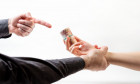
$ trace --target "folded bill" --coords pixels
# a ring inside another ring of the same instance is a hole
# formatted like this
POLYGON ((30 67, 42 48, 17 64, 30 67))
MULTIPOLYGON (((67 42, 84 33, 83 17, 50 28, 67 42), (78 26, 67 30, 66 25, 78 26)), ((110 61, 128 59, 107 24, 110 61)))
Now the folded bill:
POLYGON ((71 45, 77 42, 72 33, 70 29, 71 28, 66 28, 60 32, 64 40, 66 40, 69 35, 70 39, 71 45))

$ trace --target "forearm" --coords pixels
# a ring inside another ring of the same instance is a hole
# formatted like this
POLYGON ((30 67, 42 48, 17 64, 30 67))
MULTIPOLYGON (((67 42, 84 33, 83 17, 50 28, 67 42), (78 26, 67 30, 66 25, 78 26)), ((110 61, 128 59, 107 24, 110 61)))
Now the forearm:
POLYGON ((72 58, 59 59, 53 60, 46 60, 47 62, 51 64, 51 66, 50 66, 53 70, 53 71, 57 72, 57 73, 59 76, 59 78, 56 78, 56 75, 55 77, 51 76, 49 77, 52 77, 51 80, 52 78, 51 83, 61 79, 62 78, 66 77, 67 76, 77 72, 83 69, 84 69, 85 63, 83 59, 79 57, 74 57, 72 58))
POLYGON ((2 19, 4 20, 0 20, 0 38, 7 38, 11 36, 11 34, 9 32, 8 21, 10 20, 6 19, 2 19))
POLYGON ((108 52, 107 57, 106 55, 107 61, 111 64, 118 65, 123 67, 130 68, 131 69, 140 71, 140 52, 125 53, 120 53, 108 52))
POLYGON ((54 60, 42 60, 34 58, 25 57, 15 58, 6 56, 2 54, 0 54, 0 84, 6 84, 4 83, 8 82, 12 84, 19 84, 18 80, 22 84, 26 84, 30 83, 35 84, 49 84, 61 79, 62 78, 63 78, 78 71, 83 69, 85 65, 84 60, 78 57, 73 58, 69 58, 54 60), (5 79, 6 78, 8 79, 5 79), (21 79, 18 79, 19 78, 21 79))

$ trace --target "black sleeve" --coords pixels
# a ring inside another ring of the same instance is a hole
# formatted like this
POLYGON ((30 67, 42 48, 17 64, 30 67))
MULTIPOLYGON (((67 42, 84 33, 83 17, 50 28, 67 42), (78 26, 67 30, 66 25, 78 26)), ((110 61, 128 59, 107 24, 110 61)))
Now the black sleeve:
POLYGON ((0 38, 7 38, 11 36, 11 34, 9 34, 8 21, 8 19, 3 19, 5 20, 0 20, 0 38))
POLYGON ((2 54, 0 54, 0 84, 50 84, 67 76, 78 71, 83 69, 85 65, 85 63, 83 59, 78 57, 62 59, 54 60, 42 60, 34 58, 27 58, 23 57, 17 58, 18 57, 14 58, 13 56, 13 58, 6 56, 2 54))

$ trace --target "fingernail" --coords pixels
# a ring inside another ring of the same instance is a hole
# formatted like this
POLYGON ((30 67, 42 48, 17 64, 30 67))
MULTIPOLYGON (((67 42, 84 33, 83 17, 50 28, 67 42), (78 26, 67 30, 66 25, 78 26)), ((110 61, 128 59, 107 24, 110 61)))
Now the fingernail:
POLYGON ((51 24, 49 27, 48 25, 48 28, 52 28, 51 24))

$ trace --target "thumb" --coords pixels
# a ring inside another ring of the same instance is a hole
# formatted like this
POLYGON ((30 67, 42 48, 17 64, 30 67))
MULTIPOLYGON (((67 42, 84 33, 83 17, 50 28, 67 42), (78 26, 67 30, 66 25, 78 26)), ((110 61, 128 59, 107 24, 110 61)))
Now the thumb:
POLYGON ((101 50, 103 53, 104 54, 106 54, 108 50, 108 47, 107 46, 103 46, 102 45, 101 50))
POLYGON ((25 14, 27 20, 28 18, 29 20, 32 19, 31 13, 29 12, 25 14))

